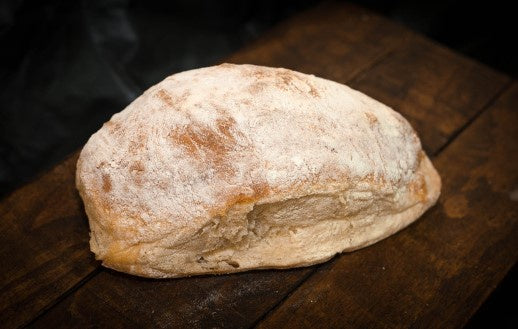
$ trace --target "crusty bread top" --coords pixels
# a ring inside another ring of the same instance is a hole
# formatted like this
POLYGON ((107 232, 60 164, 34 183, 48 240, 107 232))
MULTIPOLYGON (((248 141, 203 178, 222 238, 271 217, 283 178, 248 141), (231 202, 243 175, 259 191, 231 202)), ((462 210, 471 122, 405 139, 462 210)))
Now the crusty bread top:
POLYGON ((182 238, 205 224, 211 217, 226 213, 233 205, 245 202, 273 202, 304 195, 342 189, 348 185, 358 186, 363 182, 394 189, 408 185, 420 161, 421 145, 411 126, 400 115, 381 103, 342 84, 285 69, 245 65, 225 64, 189 71, 173 75, 148 90, 121 112, 114 115, 86 144, 78 161, 77 183, 83 198, 107 221, 99 224, 115 238, 127 244, 152 242, 172 233, 182 238))

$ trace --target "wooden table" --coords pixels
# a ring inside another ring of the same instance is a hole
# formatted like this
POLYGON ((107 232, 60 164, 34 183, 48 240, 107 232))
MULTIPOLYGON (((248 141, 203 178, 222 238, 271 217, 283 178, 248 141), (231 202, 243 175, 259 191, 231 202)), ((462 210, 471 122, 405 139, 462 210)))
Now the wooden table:
POLYGON ((281 66, 345 83, 389 105, 402 113, 416 129, 442 177, 444 186, 439 203, 410 227, 368 248, 338 256, 327 263, 306 268, 246 272, 241 274, 164 280, 149 280, 126 275, 102 268, 89 251, 87 219, 74 186, 76 153, 47 173, 3 199, 0 205, 0 327, 82 327, 133 328, 147 327, 200 328, 225 327, 322 327, 462 327, 516 262, 518 255, 518 85, 508 77, 449 50, 388 20, 352 5, 328 3, 309 10, 281 24, 258 41, 227 59, 231 62, 281 66))

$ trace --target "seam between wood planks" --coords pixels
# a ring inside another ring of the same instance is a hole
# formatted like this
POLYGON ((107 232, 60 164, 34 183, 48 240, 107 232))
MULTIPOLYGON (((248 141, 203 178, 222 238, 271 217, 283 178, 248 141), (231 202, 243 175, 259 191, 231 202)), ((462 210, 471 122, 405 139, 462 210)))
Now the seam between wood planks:
POLYGON ((432 154, 433 158, 437 157, 441 153, 465 130, 487 110, 501 97, 501 95, 505 93, 513 84, 515 82, 514 79, 509 79, 501 88, 501 89, 496 92, 494 96, 490 98, 486 104, 479 110, 469 119, 467 120, 465 124, 452 133, 451 137, 435 152, 432 154))
MULTIPOLYGON (((319 268, 325 264, 325 263, 321 264, 315 264, 307 274, 291 289, 275 304, 269 308, 256 320, 248 328, 254 328, 258 326, 262 322, 277 310, 280 306, 284 304, 286 300, 306 282, 319 268)), ((331 262, 334 260, 330 260, 331 262)))
POLYGON ((47 305, 38 312, 33 319, 30 320, 26 323, 21 325, 20 328, 25 328, 36 322, 40 318, 51 309, 71 294, 76 291, 85 284, 92 278, 98 274, 102 270, 100 265, 69 289, 59 296, 53 301, 47 305))
MULTIPOLYGON (((514 79, 509 79, 495 94, 494 96, 489 99, 483 107, 478 111, 462 126, 453 133, 446 143, 431 155, 432 160, 436 158, 451 145, 454 140, 460 135, 470 126, 485 112, 498 101, 497 100, 508 90, 509 90, 515 81, 514 79)), ((315 267, 298 283, 276 304, 272 307, 248 328, 255 328, 265 320, 284 304, 289 297, 297 290, 321 267, 327 264, 331 265, 331 263, 335 262, 337 258, 335 257, 326 263, 314 265, 315 267)), ((490 295, 490 293, 477 308, 473 314, 481 307, 483 303, 490 295)), ((500 284, 500 281, 497 286, 500 284)))

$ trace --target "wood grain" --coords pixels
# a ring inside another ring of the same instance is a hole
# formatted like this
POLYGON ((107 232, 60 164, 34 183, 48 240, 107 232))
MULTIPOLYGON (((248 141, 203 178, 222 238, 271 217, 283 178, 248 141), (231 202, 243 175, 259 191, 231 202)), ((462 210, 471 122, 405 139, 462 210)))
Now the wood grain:
MULTIPOLYGON (((285 66, 301 71, 318 75, 342 82, 355 77, 354 83, 359 89, 363 87, 376 97, 385 95, 385 101, 391 105, 401 105, 398 95, 412 94, 415 90, 433 99, 440 98, 445 107, 463 114, 444 132, 444 136, 451 136, 460 129, 494 97, 507 81, 506 77, 461 57, 374 15, 364 12, 365 18, 359 19, 358 8, 327 5, 280 26, 279 30, 256 44, 231 57, 232 62, 244 62, 275 66, 285 66), (387 73, 385 78, 397 84, 396 96, 391 98, 389 90, 379 77, 387 73), (472 97, 464 97, 459 101, 457 95, 460 89, 465 94, 472 93, 472 97), (326 42, 334 44, 339 50, 323 47, 326 42), (318 40, 318 46, 309 46, 307 40, 318 40), (398 73, 398 68, 403 72, 416 72, 411 75, 398 73), (358 67, 374 74, 362 74, 358 67), (416 48, 412 47, 412 39, 417 41, 416 48), (431 72, 442 73, 431 77, 431 72), (405 57, 417 59, 405 61, 405 57), (352 18, 348 16, 351 12, 355 13, 352 18), (379 47, 376 55, 374 51, 375 47, 379 47), (382 42, 387 37, 388 43, 382 42)), ((246 327, 254 324, 268 310, 280 302, 291 291, 304 281, 317 267, 284 271, 263 271, 216 277, 207 277, 160 281, 139 279, 110 271, 103 271, 35 322, 35 326, 69 326, 77 324, 111 326, 127 320, 134 326, 173 327, 246 327), (97 316, 99 305, 113 311, 110 316, 97 316)), ((434 112, 436 107, 416 101, 414 106, 404 107, 402 113, 409 116, 421 135, 429 137, 423 139, 425 147, 432 152, 439 150, 448 140, 435 141, 436 131, 442 122, 449 119, 448 112, 440 111, 434 112), (425 116, 419 114, 427 111, 431 112, 425 116)))
POLYGON ((482 109, 482 104, 487 104, 510 79, 474 61, 459 55, 417 34, 411 34, 400 47, 368 70, 364 71, 352 81, 349 85, 392 107, 404 115, 418 132, 427 152, 433 154, 473 117, 482 109))
POLYGON ((260 324, 260 328, 286 327, 297 328, 312 326, 321 328, 338 327, 382 328, 391 327, 424 327, 431 328, 462 327, 518 259, 518 207, 516 195, 518 191, 518 113, 515 108, 518 103, 518 84, 514 84, 496 103, 459 136, 434 162, 443 179, 443 189, 439 204, 408 229, 371 247, 352 253, 343 255, 322 267, 260 324))
POLYGON ((74 181, 77 153, 45 175, 13 193, 0 203, 0 263, 0 283, 0 322, 7 327, 15 327, 31 319, 64 292, 70 289, 98 266, 88 249, 88 225, 81 201, 75 189, 74 181))
POLYGON ((272 302, 282 299, 290 290, 293 284, 304 279, 308 269, 293 269, 295 270, 279 271, 248 272, 232 275, 195 277, 169 280, 151 280, 125 275, 111 271, 104 271, 35 322, 34 327, 49 328, 65 328, 83 326, 117 327, 120 323, 124 323, 124 327, 181 328, 202 328, 221 327, 240 328, 247 327, 271 307, 272 302), (279 285, 283 280, 286 285, 279 285))
POLYGON ((359 7, 349 4, 325 3, 293 19, 283 23, 259 40, 229 57, 224 61, 240 64, 252 64, 287 68, 345 83, 374 64, 380 59, 396 49, 413 33, 401 26, 359 7))

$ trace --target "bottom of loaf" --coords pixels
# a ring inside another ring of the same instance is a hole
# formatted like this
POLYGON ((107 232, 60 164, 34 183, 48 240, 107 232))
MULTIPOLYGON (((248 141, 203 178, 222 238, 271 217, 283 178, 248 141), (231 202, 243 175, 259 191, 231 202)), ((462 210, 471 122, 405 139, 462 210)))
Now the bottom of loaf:
POLYGON ((185 252, 163 253, 156 261, 146 264, 103 264, 108 267, 138 275, 157 278, 178 277, 208 274, 225 274, 256 269, 280 269, 309 266, 327 261, 339 253, 352 251, 366 247, 383 239, 408 226, 424 212, 422 204, 417 204, 400 213, 378 217, 373 220, 363 220, 369 223, 363 226, 356 226, 351 221, 338 220, 326 221, 313 226, 277 230, 277 234, 273 233, 261 238, 261 243, 251 243, 246 249, 233 249, 232 245, 213 251, 197 253, 185 252))
POLYGON ((106 247, 97 241, 106 240, 106 234, 95 221, 95 214, 89 214, 92 230, 91 246, 98 259, 102 260, 104 266, 143 277, 166 278, 208 274, 220 274, 238 272, 255 269, 287 268, 308 266, 326 261, 339 253, 363 248, 389 236, 409 225, 435 203, 440 193, 440 178, 426 156, 415 174, 415 180, 405 188, 393 190, 350 188, 330 193, 318 193, 271 203, 240 204, 233 207, 223 216, 216 216, 180 243, 167 237, 150 243, 127 245, 119 241, 113 241, 106 247), (416 182, 422 182, 425 195, 416 194, 411 187, 416 182))

